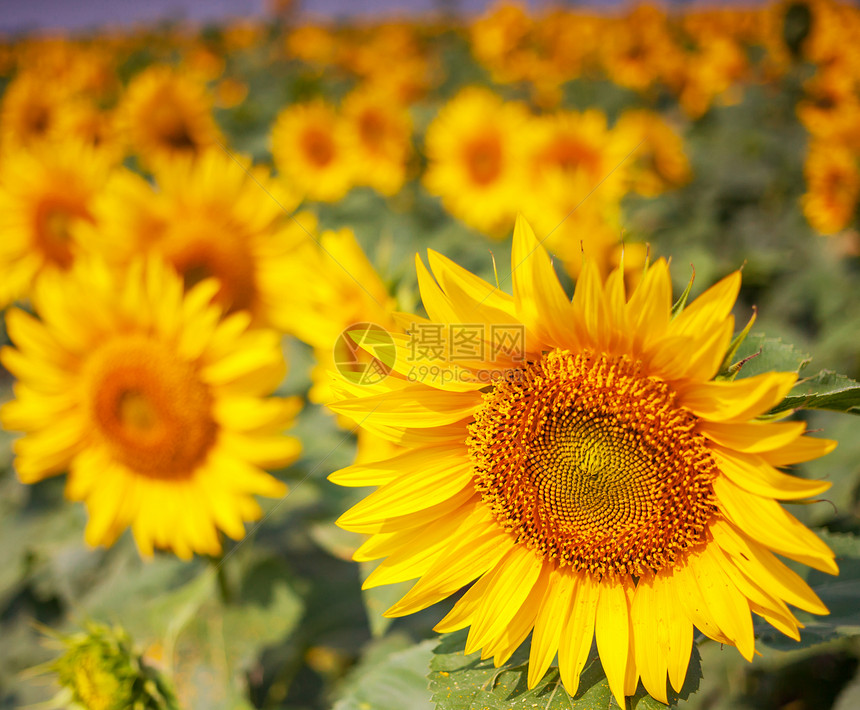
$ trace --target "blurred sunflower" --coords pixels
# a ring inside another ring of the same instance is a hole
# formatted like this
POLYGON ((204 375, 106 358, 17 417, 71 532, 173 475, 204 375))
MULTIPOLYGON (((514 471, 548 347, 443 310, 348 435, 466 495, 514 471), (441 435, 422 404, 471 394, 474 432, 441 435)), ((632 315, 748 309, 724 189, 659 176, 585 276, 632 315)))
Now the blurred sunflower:
POLYGON ((541 183, 559 178, 573 182, 581 175, 589 190, 600 185, 600 199, 618 199, 624 193, 626 184, 624 175, 629 167, 624 157, 637 145, 625 137, 608 129, 606 115, 598 109, 590 109, 583 112, 571 111, 561 111, 535 120, 534 127, 535 135, 530 162, 533 192, 542 193, 541 183))
POLYGON ((799 625, 786 603, 820 615, 828 611, 802 579, 777 559, 774 552, 828 573, 838 572, 831 549, 776 502, 821 494, 830 484, 786 475, 777 467, 822 456, 835 446, 831 441, 804 437, 805 424, 755 420, 782 400, 796 381, 796 373, 768 373, 736 381, 716 380, 734 333, 731 312, 741 283, 736 271, 673 316, 670 273, 664 259, 652 264, 628 298, 618 270, 604 282, 588 261, 569 300, 529 226, 521 219, 515 229, 512 258, 513 296, 507 295, 431 250, 431 273, 417 260, 419 286, 429 320, 411 319, 421 324, 481 325, 486 351, 469 359, 435 358, 423 377, 410 350, 410 335, 395 336, 399 351, 395 369, 412 377, 387 379, 369 390, 342 382, 342 398, 332 408, 410 450, 392 459, 335 471, 330 480, 345 486, 380 486, 337 521, 345 529, 371 534, 354 559, 385 558, 365 582, 366 587, 418 578, 412 589, 385 614, 396 617, 423 609, 473 583, 435 629, 446 632, 470 626, 466 654, 479 648, 499 666, 532 634, 527 686, 534 687, 557 656, 564 688, 574 696, 594 639, 613 694, 622 707, 641 679, 649 694, 666 703, 667 681, 680 690, 687 671, 695 626, 712 639, 735 646, 748 661, 755 652, 751 611, 795 639, 799 625))
POLYGON ((85 538, 90 545, 110 545, 130 525, 141 554, 150 556, 155 548, 168 548, 185 560, 195 553, 217 555, 222 550, 218 530, 237 540, 244 536, 244 522, 259 518, 262 512, 252 495, 282 496, 286 486, 265 472, 262 467, 282 467, 297 459, 300 442, 281 434, 301 405, 294 399, 268 398, 286 371, 277 333, 266 330, 250 330, 247 313, 224 318, 211 300, 218 286, 212 279, 183 294, 182 280, 155 260, 133 264, 126 274, 97 263, 79 261, 69 273, 45 275, 32 297, 41 321, 16 308, 7 312, 7 330, 16 347, 0 350, 0 360, 18 379, 14 400, 0 408, 2 426, 26 434, 15 442, 15 467, 21 482, 32 483, 68 470, 66 497, 86 504, 89 515, 85 538))
POLYGON ((316 101, 311 103, 291 105, 280 112, 272 128, 271 147, 275 164, 286 184, 311 200, 326 202, 337 202, 354 186, 355 168, 351 161, 347 143, 346 127, 343 120, 330 105, 322 101, 316 101))
POLYGON ((659 195, 668 189, 680 186, 689 181, 691 177, 691 170, 681 137, 658 113, 645 109, 635 109, 623 112, 614 127, 615 132, 622 137, 620 141, 632 151, 635 147, 626 173, 630 181, 630 187, 641 195, 652 197, 659 195))
POLYGON ((843 229, 850 224, 854 217, 860 192, 860 173, 855 155, 841 144, 822 141, 815 141, 810 147, 804 168, 808 191, 802 196, 802 206, 805 217, 812 227, 822 234, 833 234, 843 229))
POLYGON ((37 278, 45 271, 68 268, 82 249, 80 228, 93 221, 92 202, 108 176, 109 162, 104 154, 75 142, 63 142, 28 150, 20 149, 6 153, 0 163, 0 274, 0 309, 14 300, 26 296, 37 278))
POLYGON ((211 112, 212 101, 202 83, 165 65, 153 65, 134 77, 128 86, 119 108, 122 125, 132 149, 147 166, 157 165, 160 161, 181 156, 193 156, 216 144, 219 132, 211 112))
MULTIPOLYGON (((252 166, 248 157, 230 155, 219 149, 212 149, 193 158, 178 158, 162 165, 154 171, 155 186, 128 170, 110 180, 94 206, 100 222, 91 239, 111 261, 127 264, 142 251, 157 254, 177 271, 188 289, 201 280, 214 277, 220 285, 214 299, 227 314, 243 310, 250 312, 255 324, 268 326, 272 312, 294 287, 283 276, 291 251, 306 236, 302 225, 288 216, 297 200, 271 179, 268 169, 252 166)), ((303 223, 308 221, 306 214, 298 218, 303 223)))
POLYGON ((503 225, 510 222, 516 212, 526 179, 522 169, 533 137, 532 118, 523 104, 518 102, 506 102, 489 90, 472 87, 463 90, 442 108, 426 131, 425 149, 429 161, 423 181, 429 193, 439 196, 451 214, 473 227, 492 236, 499 236, 503 225))
POLYGON ((355 90, 343 100, 342 112, 346 125, 347 140, 356 172, 356 184, 369 186, 388 197, 398 192, 404 184, 407 162, 411 153, 412 123, 407 110, 396 103, 390 95, 371 88, 355 90))
POLYGON ((0 108, 0 146, 5 151, 23 147, 28 148, 42 141, 56 137, 57 125, 64 110, 64 100, 67 96, 56 83, 45 80, 40 76, 32 72, 22 72, 11 81, 3 93, 0 108))
MULTIPOLYGON (((377 367, 381 377, 385 376, 387 365, 378 361, 374 356, 356 347, 347 332, 359 328, 390 331, 397 330, 392 315, 395 304, 380 277, 349 229, 322 232, 318 241, 306 239, 282 272, 283 281, 293 284, 300 282, 304 285, 299 289, 292 288, 280 302, 274 319, 278 327, 313 347, 316 363, 311 373, 312 384, 308 398, 315 403, 328 404, 336 398, 332 385, 331 371, 337 367, 344 367, 363 372, 370 372, 377 367), (306 274, 315 274, 314 279, 307 279, 306 274)), ((365 430, 359 430, 357 461, 376 460, 391 455, 396 447, 388 441, 365 430)), ((352 426, 347 418, 340 417, 342 426, 352 426)))

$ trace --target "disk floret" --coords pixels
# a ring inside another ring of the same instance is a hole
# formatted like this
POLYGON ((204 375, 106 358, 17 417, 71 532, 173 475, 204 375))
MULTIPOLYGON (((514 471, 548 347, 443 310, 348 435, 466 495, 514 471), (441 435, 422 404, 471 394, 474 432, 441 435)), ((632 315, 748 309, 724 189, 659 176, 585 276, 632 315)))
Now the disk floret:
POLYGON ((574 354, 556 349, 518 369, 512 370, 486 393, 469 429, 468 447, 475 466, 477 486, 501 526, 557 565, 587 571, 596 578, 632 575, 638 577, 680 564, 689 552, 707 542, 707 528, 717 509, 712 484, 718 472, 703 436, 696 431, 697 417, 676 402, 676 396, 667 383, 643 373, 641 363, 625 355, 614 357, 589 351, 574 354))

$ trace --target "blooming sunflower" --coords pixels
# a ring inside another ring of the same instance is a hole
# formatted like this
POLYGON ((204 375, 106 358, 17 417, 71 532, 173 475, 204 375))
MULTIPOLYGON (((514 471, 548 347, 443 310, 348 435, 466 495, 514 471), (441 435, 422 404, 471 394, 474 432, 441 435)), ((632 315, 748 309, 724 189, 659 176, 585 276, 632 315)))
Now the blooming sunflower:
POLYGON ((219 132, 211 112, 212 101, 202 83, 167 66, 155 65, 143 71, 132 80, 127 89, 119 107, 121 122, 131 146, 138 157, 148 165, 155 165, 160 161, 180 156, 194 155, 216 144, 219 137, 219 132))
POLYGON ((224 318, 211 301, 218 284, 208 279, 184 295, 181 279, 158 261, 135 262, 126 273, 110 270, 101 263, 81 260, 69 272, 47 274, 38 284, 32 299, 41 321, 16 308, 7 312, 7 330, 15 346, 0 350, 0 362, 18 378, 15 399, 0 408, 0 420, 5 428, 25 432, 15 443, 15 466, 21 482, 30 483, 67 471, 66 497, 86 504, 89 516, 84 539, 91 545, 110 545, 130 525, 141 553, 149 557, 155 548, 168 548, 187 560, 194 552, 215 555, 222 550, 218 530, 237 540, 244 535, 244 522, 258 518, 262 512, 252 495, 281 496, 287 488, 262 468, 286 466, 298 456, 299 442, 280 433, 292 420, 300 404, 294 399, 267 398, 282 379, 285 367, 277 332, 250 328, 247 313, 224 318))
POLYGON ((827 141, 814 141, 810 147, 804 168, 807 185, 807 191, 801 199, 804 214, 812 227, 822 234, 833 234, 845 228, 854 218, 860 193, 860 170, 855 156, 841 144, 827 141))
POLYGON ((490 233, 496 232, 513 217, 522 192, 521 187, 526 181, 522 169, 531 139, 531 117, 523 104, 516 102, 505 102, 489 90, 469 86, 444 106, 427 130, 424 142, 429 163, 424 176, 424 183, 430 193, 441 197, 444 205, 452 214, 478 230, 490 233))
POLYGON ((485 353, 464 360, 413 358, 408 334, 394 336, 400 350, 394 369, 407 377, 387 379, 369 390, 342 384, 342 399, 331 407, 409 449, 389 460, 341 469, 330 477, 339 485, 380 487, 338 519, 341 527, 372 535, 354 556, 358 561, 385 557, 365 583, 367 587, 418 578, 412 589, 385 614, 396 617, 423 609, 472 584, 435 629, 447 632, 470 626, 466 653, 479 649, 501 666, 531 633, 528 685, 533 688, 557 655, 564 688, 574 695, 594 638, 612 692, 621 706, 641 680, 652 697, 667 701, 667 681, 680 690, 690 659, 694 626, 716 641, 736 646, 747 660, 755 654, 751 611, 795 639, 799 625, 786 603, 814 613, 828 612, 819 599, 774 553, 830 573, 838 572, 831 549, 776 502, 821 494, 830 484, 789 476, 777 467, 818 457, 833 449, 834 442, 802 436, 806 425, 755 419, 781 401, 797 379, 795 373, 768 373, 736 381, 715 380, 733 336, 733 309, 741 274, 731 274, 674 316, 667 262, 655 261, 628 297, 618 269, 604 283, 588 261, 569 300, 529 226, 521 218, 514 232, 512 297, 431 251, 432 275, 418 259, 418 281, 429 321, 411 317, 413 331, 426 323, 483 327, 485 353), (523 332, 522 348, 497 334, 523 332))
MULTIPOLYGON (((311 402, 326 404, 337 398, 330 374, 335 367, 348 368, 359 378, 364 371, 373 379, 386 376, 387 365, 377 360, 370 354, 356 347, 349 332, 359 329, 366 332, 380 329, 391 331, 397 329, 392 314, 395 304, 382 280, 349 229, 323 231, 317 242, 308 238, 296 249, 290 262, 282 271, 281 280, 287 283, 304 282, 301 289, 292 289, 281 299, 273 317, 278 327, 313 347, 317 363, 311 372, 312 386, 309 392, 311 402), (316 275, 312 280, 305 277, 308 273, 316 275)), ((357 461, 376 460, 389 456, 396 448, 393 444, 365 430, 358 430, 357 461)), ((349 418, 339 417, 341 424, 353 426, 349 418)))
POLYGON ((356 169, 356 184, 368 185, 385 195, 392 195, 398 192, 404 183, 407 161, 411 151, 412 123, 407 110, 396 103, 390 94, 370 87, 354 91, 343 100, 342 111, 347 127, 348 143, 356 169))
POLYGON ((0 110, 0 145, 5 150, 21 147, 29 148, 46 139, 55 138, 58 121, 63 113, 63 104, 66 94, 52 81, 46 81, 40 76, 32 72, 26 72, 18 75, 8 86, 3 94, 0 110))
MULTIPOLYGON (((189 287, 203 279, 213 276, 220 283, 215 299, 227 313, 249 310, 256 324, 269 325, 271 312, 290 292, 291 284, 283 278, 283 272, 297 243, 306 236, 303 227, 285 211, 294 207, 297 200, 272 179, 267 169, 253 166, 245 156, 233 156, 219 149, 201 152, 197 158, 184 157, 163 163, 154 170, 155 187, 129 170, 114 175, 93 206, 100 222, 91 240, 114 262, 129 263, 141 250, 156 254, 172 265, 189 287)), ((313 221, 301 214, 301 222, 313 221)))
POLYGON ((355 174, 354 166, 349 159, 346 129, 343 120, 330 105, 322 101, 316 101, 311 103, 291 105, 281 111, 274 124, 271 136, 272 152, 275 163, 280 173, 291 187, 297 189, 310 200, 332 202, 340 200, 353 186, 355 174))
POLYGON ((108 176, 110 160, 105 154, 74 141, 49 146, 45 144, 31 150, 19 149, 6 153, 0 166, 0 274, 0 308, 27 294, 36 278, 44 272, 55 269, 67 269, 81 251, 80 228, 94 221, 92 202, 108 176))

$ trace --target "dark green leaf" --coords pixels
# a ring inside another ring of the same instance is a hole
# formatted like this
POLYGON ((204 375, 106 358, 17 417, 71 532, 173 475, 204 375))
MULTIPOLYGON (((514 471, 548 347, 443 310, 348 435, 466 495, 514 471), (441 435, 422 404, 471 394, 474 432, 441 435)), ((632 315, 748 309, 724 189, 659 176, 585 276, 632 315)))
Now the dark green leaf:
POLYGON ((794 409, 825 409, 856 414, 860 414, 860 383, 847 377, 828 370, 823 370, 816 375, 800 381, 782 403, 772 410, 774 413, 794 409))

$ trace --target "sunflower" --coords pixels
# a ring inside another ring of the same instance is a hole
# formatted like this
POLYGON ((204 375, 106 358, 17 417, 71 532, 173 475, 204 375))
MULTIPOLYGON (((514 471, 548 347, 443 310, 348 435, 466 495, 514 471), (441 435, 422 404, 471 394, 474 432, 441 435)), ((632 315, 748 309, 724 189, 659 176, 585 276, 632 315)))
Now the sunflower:
POLYGON ((121 121, 132 149, 146 165, 153 166, 163 160, 181 156, 195 155, 216 144, 219 139, 219 132, 211 112, 212 100, 202 83, 167 66, 157 65, 148 68, 136 76, 129 85, 119 107, 121 121))
POLYGON ((532 119, 524 105, 518 102, 505 102, 489 90, 471 87, 464 89, 445 106, 426 130, 425 147, 429 163, 424 176, 424 184, 430 193, 439 196, 450 213, 481 232, 495 233, 513 217, 526 180, 522 170, 533 133, 530 129, 532 119))
MULTIPOLYGON (((324 231, 317 240, 307 238, 294 253, 289 265, 282 271, 282 279, 288 283, 303 282, 302 289, 293 289, 281 299, 273 317, 279 328, 295 336, 313 348, 316 362, 311 374, 312 386, 308 394, 313 403, 327 404, 336 398, 330 373, 336 367, 344 368, 358 376, 367 372, 371 380, 387 375, 387 364, 355 346, 353 339, 357 331, 365 332, 378 330, 393 331, 397 328, 392 315, 395 304, 386 287, 349 228, 324 231), (316 275, 312 280, 305 277, 310 273, 316 275)), ((386 440, 365 430, 358 430, 357 461, 378 460, 390 454, 397 448, 386 440)), ((355 428, 347 418, 338 417, 344 428, 355 428)))
POLYGON ((56 135, 58 122, 63 112, 63 102, 66 96, 54 81, 46 81, 40 76, 31 72, 23 72, 11 81, 3 94, 0 109, 0 146, 5 151, 22 147, 29 148, 47 139, 53 139, 56 135))
POLYGON ((804 214, 812 227, 822 234, 833 234, 845 228, 853 220, 860 191, 860 171, 853 153, 840 144, 827 141, 816 141, 811 144, 804 168, 808 191, 802 196, 802 206, 804 214))
POLYGON ((627 171, 632 189, 646 197, 654 197, 671 188, 679 186, 689 181, 691 177, 691 168, 685 152, 682 138, 658 113, 645 109, 626 110, 620 117, 614 127, 614 131, 623 137, 622 142, 634 151, 630 158, 630 165, 627 171))
POLYGON ((322 101, 291 105, 280 112, 273 126, 271 137, 272 152, 275 164, 284 180, 291 188, 296 189, 310 200, 326 202, 337 202, 354 186, 355 168, 351 162, 347 144, 346 124, 330 105, 322 101))
POLYGON ((345 529, 371 534, 354 559, 385 558, 366 581, 365 587, 419 578, 409 592, 385 613, 393 618, 425 608, 472 584, 435 629, 447 632, 470 626, 466 653, 479 649, 501 666, 531 633, 528 685, 533 688, 556 656, 565 690, 574 695, 594 638, 613 695, 622 706, 641 680, 649 694, 666 703, 667 681, 680 690, 687 671, 695 627, 712 639, 735 646, 748 661, 755 652, 751 611, 795 639, 800 625, 785 603, 819 614, 828 612, 819 599, 774 553, 830 573, 838 572, 830 548, 776 502, 821 494, 830 484, 789 476, 777 467, 818 457, 834 448, 833 442, 802 436, 806 425, 755 419, 781 401, 796 381, 795 373, 768 373, 740 380, 716 379, 733 336, 732 310, 741 278, 734 272, 673 317, 668 263, 658 259, 628 297, 618 270, 603 281, 587 261, 569 301, 531 228, 521 219, 515 228, 512 259, 513 296, 507 295, 431 250, 432 275, 418 259, 418 281, 429 320, 408 317, 413 333, 394 336, 399 349, 395 370, 402 374, 365 389, 341 383, 342 398, 331 407, 409 449, 389 460, 341 469, 330 479, 344 486, 380 486, 337 521, 345 529), (436 357, 410 351, 418 326, 477 326, 485 352, 467 357, 436 357))
MULTIPOLYGON (((267 169, 252 166, 246 157, 230 155, 219 149, 211 149, 194 158, 179 158, 162 164, 154 171, 155 187, 130 171, 123 171, 111 179, 94 206, 100 222, 91 240, 113 261, 126 264, 142 251, 155 253, 172 265, 189 287, 206 278, 215 277, 220 285, 215 300, 228 314, 244 309, 251 314, 256 324, 269 325, 271 311, 287 296, 292 287, 282 274, 292 251, 305 234, 302 224, 290 218, 289 214, 297 200, 272 180, 267 169)), ((306 222, 306 216, 302 215, 296 219, 306 222)))
POLYGON ((407 161, 411 152, 412 123, 407 110, 396 103, 390 94, 368 87, 353 92, 344 99, 342 111, 347 127, 348 143, 356 169, 356 184, 370 186, 386 196, 394 195, 402 188, 405 178, 407 161))
POLYGON ((89 516, 84 539, 91 545, 110 545, 130 525, 141 554, 150 556, 155 548, 168 548, 187 560, 194 552, 216 556, 222 550, 218 530, 237 540, 244 535, 244 522, 259 518, 262 512, 252 495, 282 496, 287 488, 262 468, 286 466, 298 456, 299 442, 280 433, 292 420, 299 406, 297 400, 266 397, 281 381, 285 368, 277 333, 266 330, 250 330, 247 313, 226 317, 210 302, 218 284, 209 279, 184 295, 181 279, 158 261, 135 262, 125 274, 97 262, 80 260, 70 272, 45 275, 32 297, 41 321, 16 308, 7 312, 7 330, 16 347, 0 350, 0 361, 17 377, 16 398, 0 408, 0 420, 5 428, 26 433, 15 444, 15 466, 21 482, 30 483, 67 471, 66 497, 86 504, 89 516))
POLYGON ((5 154, 0 167, 0 274, 0 309, 17 298, 26 296, 35 279, 44 272, 53 269, 67 269, 81 251, 80 228, 93 222, 92 202, 108 176, 110 160, 103 154, 74 141, 49 145, 45 144, 31 150, 19 149, 5 154))

